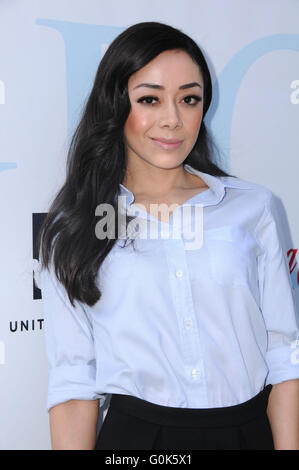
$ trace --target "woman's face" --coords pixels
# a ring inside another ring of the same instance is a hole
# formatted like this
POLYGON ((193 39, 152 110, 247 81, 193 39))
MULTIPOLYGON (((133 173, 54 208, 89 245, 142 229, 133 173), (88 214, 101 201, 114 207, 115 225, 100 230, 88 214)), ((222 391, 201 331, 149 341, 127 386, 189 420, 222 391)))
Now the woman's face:
POLYGON ((202 119, 203 109, 203 80, 201 72, 198 66, 185 51, 178 50, 171 50, 162 52, 144 67, 129 77, 128 90, 131 105, 131 109, 124 128, 128 164, 133 163, 135 159, 142 159, 155 166, 166 169, 179 166, 185 159, 192 149, 197 139, 202 119), (160 145, 153 139, 169 139, 182 142, 178 145, 160 145))

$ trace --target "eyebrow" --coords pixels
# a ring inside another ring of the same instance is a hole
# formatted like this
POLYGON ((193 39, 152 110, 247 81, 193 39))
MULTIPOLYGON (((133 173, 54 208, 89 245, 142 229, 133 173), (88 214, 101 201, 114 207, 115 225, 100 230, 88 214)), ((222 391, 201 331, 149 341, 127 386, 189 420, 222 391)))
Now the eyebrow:
MULTIPOLYGON (((158 89, 163 89, 164 91, 165 87, 164 86, 156 84, 144 83, 142 83, 133 88, 134 89, 141 87, 144 87, 158 89)), ((191 88, 197 86, 201 88, 203 87, 197 82, 193 82, 191 83, 185 84, 180 86, 179 89, 184 89, 191 88)))

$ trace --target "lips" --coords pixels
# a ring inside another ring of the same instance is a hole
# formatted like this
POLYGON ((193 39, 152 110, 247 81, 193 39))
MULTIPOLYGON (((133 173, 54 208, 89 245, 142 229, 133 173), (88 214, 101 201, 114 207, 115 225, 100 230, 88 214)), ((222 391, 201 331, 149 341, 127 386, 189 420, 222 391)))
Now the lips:
POLYGON ((159 138, 160 139, 151 138, 151 139, 155 145, 165 150, 169 150, 176 149, 182 144, 183 140, 159 138))
POLYGON ((152 138, 152 140, 158 141, 163 143, 170 144, 177 144, 182 142, 182 140, 174 139, 157 138, 152 138))

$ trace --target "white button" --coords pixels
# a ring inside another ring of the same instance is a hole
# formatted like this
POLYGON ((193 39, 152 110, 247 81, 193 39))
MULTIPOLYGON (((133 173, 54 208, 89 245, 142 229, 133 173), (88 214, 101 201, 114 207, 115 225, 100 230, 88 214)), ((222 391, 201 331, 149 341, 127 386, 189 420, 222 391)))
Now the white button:
POLYGON ((199 371, 197 369, 193 369, 191 373, 194 378, 197 379, 199 374, 199 371))
POLYGON ((186 328, 190 328, 190 327, 192 324, 192 320, 191 319, 187 319, 186 318, 185 323, 186 328))
POLYGON ((179 270, 176 271, 176 276, 180 278, 183 276, 183 271, 179 269, 179 270))

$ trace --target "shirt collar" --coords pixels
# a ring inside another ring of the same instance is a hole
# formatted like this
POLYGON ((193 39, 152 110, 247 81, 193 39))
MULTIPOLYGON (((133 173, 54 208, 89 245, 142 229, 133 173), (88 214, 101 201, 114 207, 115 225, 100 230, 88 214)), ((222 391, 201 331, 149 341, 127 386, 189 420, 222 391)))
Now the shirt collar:
MULTIPOLYGON (((192 174, 198 175, 210 188, 196 195, 181 205, 203 204, 203 206, 216 205, 222 200, 226 192, 225 187, 231 188, 248 189, 252 187, 250 183, 237 177, 227 176, 214 176, 196 169, 188 164, 184 164, 184 169, 192 174)), ((119 195, 126 197, 126 207, 130 206, 134 201, 134 196, 132 192, 122 184, 119 184, 119 195)))

